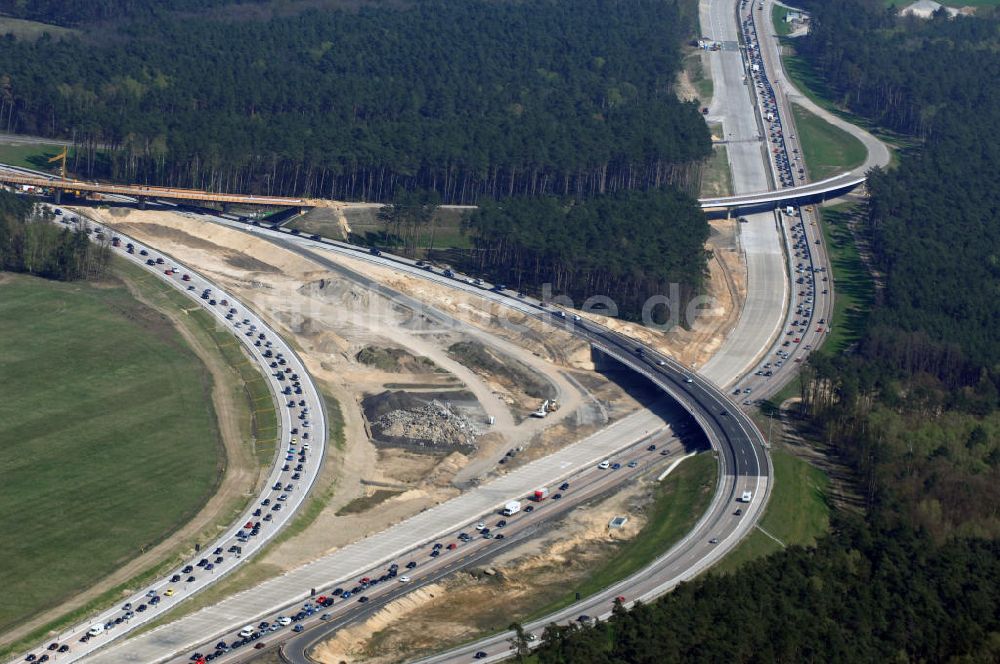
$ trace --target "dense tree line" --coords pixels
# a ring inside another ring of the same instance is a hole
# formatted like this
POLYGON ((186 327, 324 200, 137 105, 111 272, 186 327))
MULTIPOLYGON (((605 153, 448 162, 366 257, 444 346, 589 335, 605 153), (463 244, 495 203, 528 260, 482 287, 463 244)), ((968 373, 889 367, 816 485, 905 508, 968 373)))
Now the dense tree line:
POLYGON ((1000 535, 1000 340, 1000 317, 1000 145, 995 130, 1000 120, 1000 54, 995 47, 1000 31, 1000 17, 911 19, 897 16, 876 2, 854 0, 815 7, 816 32, 801 51, 831 89, 844 85, 837 63, 853 63, 860 73, 853 82, 869 92, 893 89, 894 104, 869 104, 860 97, 846 97, 847 104, 869 118, 922 139, 920 147, 892 171, 871 173, 864 228, 875 265, 885 282, 856 350, 844 357, 814 358, 803 386, 804 402, 825 435, 863 478, 868 504, 891 505, 899 520, 919 525, 940 540, 954 534, 1000 535), (907 109, 925 109, 919 123, 907 109), (837 34, 857 37, 832 39, 837 34))
POLYGON ((837 536, 823 539, 815 550, 792 547, 763 560, 747 564, 738 574, 710 576, 681 586, 657 602, 627 611, 617 609, 608 623, 589 628, 554 626, 547 628, 537 655, 539 664, 647 664, 741 662, 995 662, 1000 653, 1000 542, 981 540, 955 540, 936 548, 920 535, 905 529, 881 530, 851 522, 841 523, 837 536))
POLYGON ((680 0, 602 0, 495 2, 484 0, 429 0, 402 6, 364 7, 353 13, 314 10, 257 21, 171 13, 123 22, 110 34, 96 29, 79 38, 22 42, 8 36, 0 49, 0 130, 74 138, 79 148, 71 167, 85 176, 102 175, 135 182, 239 191, 388 201, 398 188, 436 190, 446 203, 519 195, 579 195, 697 183, 698 162, 709 153, 709 133, 694 103, 679 102, 671 88, 680 66, 679 44, 693 31, 692 8, 680 0))
POLYGON ((675 297, 673 312, 661 306, 649 312, 661 323, 680 310, 701 287, 705 271, 706 256, 704 246, 710 232, 696 201, 675 190, 657 190, 648 192, 619 192, 581 201, 552 196, 483 203, 467 222, 474 235, 475 250, 472 267, 513 288, 539 293, 547 283, 552 294, 569 296, 578 307, 589 297, 597 295, 611 297, 623 317, 639 320, 648 299, 654 296, 675 297), (672 296, 671 284, 677 285, 672 296))
POLYGON ((871 174, 869 201, 857 230, 870 240, 873 261, 884 282, 855 347, 841 355, 813 354, 803 374, 802 393, 808 425, 853 472, 866 506, 864 517, 834 513, 832 532, 811 549, 792 547, 728 575, 710 575, 683 586, 654 604, 623 612, 595 628, 551 628, 539 653, 540 664, 605 662, 944 661, 993 662, 1000 660, 1000 338, 1000 156, 998 87, 1000 22, 986 11, 978 18, 917 20, 899 17, 875 0, 809 1, 816 31, 799 50, 839 100, 878 124, 911 134, 919 145, 891 171, 871 174))
POLYGON ((75 26, 95 21, 104 21, 155 15, 168 11, 195 11, 217 6, 248 4, 262 4, 272 0, 0 0, 0 12, 18 18, 51 23, 64 26, 75 26))
POLYGON ((799 4, 814 11, 809 35, 795 42, 796 51, 807 59, 826 84, 835 101, 885 127, 909 134, 925 136, 936 127, 935 120, 953 111, 955 106, 969 107, 974 103, 995 107, 1000 101, 1000 62, 995 55, 998 22, 990 16, 990 8, 980 8, 976 17, 949 18, 945 12, 939 12, 931 21, 912 16, 900 17, 896 6, 886 7, 882 0, 844 0, 832 3, 824 0, 803 0, 799 4))
POLYGON ((29 200, 4 191, 0 191, 0 270, 25 273, 47 278, 69 281, 102 275, 110 259, 110 251, 107 246, 91 242, 84 231, 75 231, 53 224, 51 214, 39 212, 29 200))

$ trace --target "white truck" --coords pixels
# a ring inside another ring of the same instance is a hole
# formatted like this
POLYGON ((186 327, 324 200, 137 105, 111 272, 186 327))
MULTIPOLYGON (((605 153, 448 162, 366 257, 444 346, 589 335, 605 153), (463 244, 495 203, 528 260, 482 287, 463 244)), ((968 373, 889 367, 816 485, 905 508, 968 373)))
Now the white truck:
POLYGON ((505 504, 502 513, 505 516, 511 516, 521 511, 521 505, 520 501, 510 501, 505 504))
POLYGON ((742 494, 741 498, 741 502, 748 503, 750 503, 752 499, 752 492, 750 491, 744 491, 742 494))

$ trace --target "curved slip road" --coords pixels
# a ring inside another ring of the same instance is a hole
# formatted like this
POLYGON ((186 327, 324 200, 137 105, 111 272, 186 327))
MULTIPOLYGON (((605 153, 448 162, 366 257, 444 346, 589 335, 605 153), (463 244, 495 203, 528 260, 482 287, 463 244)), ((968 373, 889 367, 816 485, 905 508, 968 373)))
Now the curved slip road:
MULTIPOLYGON (((535 461, 383 531, 198 612, 108 649, 90 660, 96 662, 165 662, 179 653, 188 653, 265 616, 286 610, 291 602, 306 600, 313 588, 320 592, 400 557, 417 547, 445 536, 471 519, 490 514, 513 497, 530 494, 537 486, 548 486, 640 442, 663 427, 663 420, 649 410, 627 417, 600 432, 544 458, 535 461)), ((645 372, 655 366, 657 379, 667 381, 665 372, 672 372, 674 379, 664 383, 695 411, 694 415, 719 448, 725 466, 715 504, 725 504, 739 486, 756 492, 754 505, 764 505, 769 487, 767 462, 763 460, 760 435, 750 420, 711 384, 696 376, 689 384, 682 378, 690 372, 651 352, 647 357, 661 359, 666 366, 651 365, 622 351, 623 338, 586 322, 580 326, 533 302, 507 293, 495 292, 384 256, 374 256, 358 247, 332 242, 317 242, 282 232, 253 228, 254 232, 322 261, 322 250, 332 250, 446 283, 451 287, 469 291, 558 325, 564 325, 627 363, 641 362, 645 372), (690 396, 692 392, 709 402, 707 409, 690 396)), ((709 553, 719 556, 737 540, 717 521, 726 539, 709 553)), ((753 512, 736 524, 743 530, 750 527, 757 514, 753 512)), ((245 224, 216 220, 246 230, 245 224)), ((423 304, 422 311, 434 309, 423 304)))

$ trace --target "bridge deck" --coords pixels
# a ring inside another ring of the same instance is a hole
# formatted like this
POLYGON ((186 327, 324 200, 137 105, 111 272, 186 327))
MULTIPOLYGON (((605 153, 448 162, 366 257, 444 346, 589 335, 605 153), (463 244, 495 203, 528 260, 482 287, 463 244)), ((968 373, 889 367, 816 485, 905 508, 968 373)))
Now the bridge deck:
POLYGON ((64 190, 82 191, 131 196, 139 198, 151 198, 205 201, 266 206, 309 206, 313 204, 306 199, 282 197, 218 193, 189 189, 157 187, 138 185, 119 185, 52 178, 0 171, 0 182, 64 190))

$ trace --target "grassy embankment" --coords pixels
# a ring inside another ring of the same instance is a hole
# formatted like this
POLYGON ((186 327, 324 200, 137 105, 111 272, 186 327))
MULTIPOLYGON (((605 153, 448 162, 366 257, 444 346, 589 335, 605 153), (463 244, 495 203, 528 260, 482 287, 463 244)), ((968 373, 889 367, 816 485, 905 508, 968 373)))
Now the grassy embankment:
POLYGON ((807 169, 812 180, 817 181, 847 171, 863 164, 867 155, 867 151, 863 143, 855 137, 796 104, 792 104, 792 110, 807 169))
POLYGON ((848 225, 852 215, 858 214, 858 206, 851 204, 840 204, 822 208, 822 230, 833 273, 835 302, 828 335, 819 352, 832 355, 844 352, 861 338, 868 313, 874 301, 875 291, 872 277, 862 260, 852 232, 848 225))
POLYGON ((710 76, 706 76, 703 57, 704 51, 698 49, 686 55, 683 61, 683 68, 685 73, 695 89, 701 106, 708 106, 711 102, 714 90, 713 82, 710 76))
MULTIPOLYGON (((835 354, 844 352, 859 339, 863 331, 866 317, 874 298, 874 282, 862 261, 848 224, 852 215, 858 212, 855 204, 841 204, 823 209, 821 224, 834 278, 835 306, 826 341, 816 352, 822 354, 835 354)), ((760 527, 787 545, 797 544, 810 545, 827 530, 830 509, 824 496, 827 479, 820 470, 776 447, 773 453, 775 472, 775 486, 760 527)), ((780 543, 756 529, 735 551, 724 559, 715 569, 724 572, 732 571, 744 562, 764 556, 780 548, 780 543)), ((765 409, 772 409, 799 392, 798 380, 792 382, 765 404, 765 409)))
POLYGON ((811 545, 828 530, 830 509, 824 496, 828 480, 823 472, 804 461, 780 449, 774 449, 772 453, 775 481, 770 500, 758 527, 751 532, 736 549, 713 568, 713 572, 731 572, 745 562, 763 557, 789 545, 811 545))
POLYGON ((700 196, 704 197, 723 196, 733 194, 731 170, 725 145, 714 145, 712 156, 705 161, 703 166, 700 196))
POLYGON ((384 490, 380 489, 374 491, 372 495, 362 496, 351 501, 337 511, 337 516, 342 516, 363 513, 400 494, 400 490, 384 490))
POLYGON ((532 611, 524 622, 546 615, 572 603, 578 593, 583 597, 593 594, 617 581, 627 577, 649 564, 686 535, 709 507, 716 484, 718 464, 712 454, 702 453, 683 461, 657 488, 654 501, 647 511, 648 521, 633 539, 623 542, 613 554, 601 564, 592 569, 585 580, 569 588, 560 596, 532 611))
POLYGON ((477 341, 461 341, 453 344, 447 348, 449 356, 465 366, 497 379, 513 388, 521 390, 528 396, 541 399, 550 399, 555 397, 555 388, 546 380, 538 375, 529 367, 516 360, 501 355, 477 341))
POLYGON ((214 492, 222 473, 222 453, 210 394, 212 378, 164 316, 133 299, 121 284, 58 283, 17 275, 6 275, 0 289, 0 337, 6 342, 0 370, 5 388, 0 403, 0 500, 5 506, 0 522, 4 536, 0 542, 0 587, 4 587, 4 601, 0 606, 0 628, 9 628, 83 590, 158 542, 190 519, 214 492))
POLYGON ((784 37, 791 33, 792 29, 792 25, 785 20, 789 10, 785 7, 774 5, 772 9, 772 23, 776 34, 780 37, 784 37))

